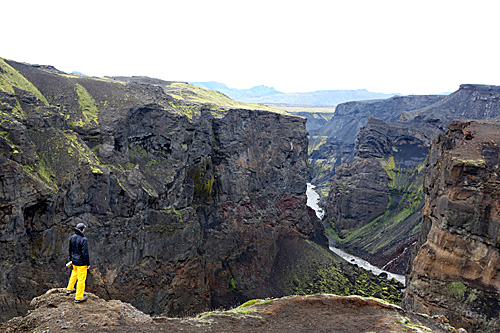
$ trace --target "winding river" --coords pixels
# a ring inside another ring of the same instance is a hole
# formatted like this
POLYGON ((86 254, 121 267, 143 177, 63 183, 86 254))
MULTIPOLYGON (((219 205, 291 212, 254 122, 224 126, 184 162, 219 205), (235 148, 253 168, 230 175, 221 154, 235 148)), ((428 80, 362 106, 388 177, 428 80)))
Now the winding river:
MULTIPOLYGON (((374 273, 376 276, 382 273, 386 273, 389 280, 393 278, 405 285, 405 276, 403 275, 395 274, 384 270, 371 264, 367 261, 360 258, 352 255, 336 247, 330 246, 329 249, 336 254, 348 262, 359 266, 374 273)), ((307 182, 307 205, 315 211, 318 218, 322 219, 324 215, 324 211, 319 207, 319 200, 320 196, 315 190, 315 186, 307 182)))

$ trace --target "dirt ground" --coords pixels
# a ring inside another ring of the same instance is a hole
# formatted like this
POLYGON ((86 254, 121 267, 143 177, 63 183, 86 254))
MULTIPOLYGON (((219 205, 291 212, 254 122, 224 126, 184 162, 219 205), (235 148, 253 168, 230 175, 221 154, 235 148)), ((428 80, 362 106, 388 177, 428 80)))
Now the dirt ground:
POLYGON ((86 302, 75 305, 73 295, 67 296, 63 288, 49 290, 46 294, 36 298, 32 302, 33 310, 24 317, 17 317, 0 325, 1 332, 135 332, 171 332, 175 331, 190 332, 280 332, 288 331, 306 332, 465 332, 461 330, 455 330, 448 325, 445 318, 432 318, 407 312, 398 307, 383 303, 378 300, 351 296, 347 297, 332 295, 295 296, 273 299, 250 301, 233 310, 206 312, 195 317, 183 318, 152 318, 136 309, 130 304, 115 300, 105 301, 90 293, 86 302))

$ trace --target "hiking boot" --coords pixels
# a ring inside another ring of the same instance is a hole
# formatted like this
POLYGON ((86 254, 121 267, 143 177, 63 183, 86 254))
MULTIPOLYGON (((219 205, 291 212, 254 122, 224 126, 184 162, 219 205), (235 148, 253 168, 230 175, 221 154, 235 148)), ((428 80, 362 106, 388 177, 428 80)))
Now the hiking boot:
POLYGON ((83 296, 83 298, 79 300, 75 300, 75 303, 79 303, 83 302, 87 300, 87 296, 83 296))
POLYGON ((66 294, 68 295, 76 292, 76 289, 72 289, 74 290, 66 290, 66 294))

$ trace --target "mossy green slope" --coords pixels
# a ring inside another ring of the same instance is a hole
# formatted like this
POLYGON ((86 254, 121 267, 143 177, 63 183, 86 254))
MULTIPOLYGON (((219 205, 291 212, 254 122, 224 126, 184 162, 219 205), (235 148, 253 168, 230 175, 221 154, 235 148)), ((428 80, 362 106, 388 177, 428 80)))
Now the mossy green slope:
MULTIPOLYGON (((100 161, 72 129, 58 129, 46 126, 27 123, 27 128, 15 118, 20 116, 12 111, 12 104, 3 102, 0 108, 0 132, 9 145, 0 149, 0 154, 10 160, 9 163, 17 164, 34 180, 38 182, 41 186, 53 191, 57 190, 58 186, 69 180, 81 169, 85 169, 97 174, 103 173, 105 167, 101 165, 100 161)), ((19 105, 22 114, 33 119, 36 116, 47 119, 46 122, 58 117, 61 122, 64 115, 55 113, 49 116, 45 107, 27 104, 16 98, 15 105, 19 105)), ((5 96, 0 91, 0 97, 5 101, 5 96)), ((11 97, 10 103, 14 103, 11 97)))
POLYGON ((4 59, 0 58, 0 91, 3 91, 11 93, 15 93, 14 88, 28 91, 32 93, 47 106, 49 104, 47 100, 35 86, 28 80, 16 70, 4 61, 4 59))
POLYGON ((278 255, 277 262, 273 275, 279 288, 287 295, 293 294, 308 295, 319 293, 333 293, 339 295, 355 295, 375 297, 397 304, 401 301, 403 285, 394 279, 390 281, 382 277, 378 277, 363 269, 348 263, 328 250, 308 241, 300 246, 283 246, 281 251, 278 255))
POLYGON ((335 220, 331 218, 325 221, 325 227, 329 236, 339 247, 373 261, 382 263, 387 262, 396 251, 400 251, 415 241, 420 231, 421 219, 421 212, 424 202, 423 184, 424 168, 424 163, 411 167, 402 167, 391 157, 384 159, 379 159, 380 164, 387 174, 390 180, 387 186, 388 203, 385 212, 360 228, 342 231, 342 237, 335 231, 335 220))
POLYGON ((74 125, 82 127, 88 125, 92 125, 92 124, 96 125, 98 122, 98 108, 94 99, 82 85, 75 83, 75 90, 78 97, 78 103, 80 107, 82 113, 81 118, 73 122, 74 125))
POLYGON ((85 127, 94 126, 99 120, 99 109, 114 109, 119 113, 124 109, 147 103, 161 105, 165 110, 192 118, 198 116, 203 109, 217 116, 223 116, 228 110, 235 109, 260 110, 290 115, 285 111, 268 107, 264 105, 243 103, 235 101, 220 93, 185 83, 145 78, 128 78, 90 77, 78 75, 70 75, 54 70, 49 70, 0 58, 0 90, 14 93, 13 87, 31 92, 46 105, 57 105, 72 125, 76 127, 85 127))

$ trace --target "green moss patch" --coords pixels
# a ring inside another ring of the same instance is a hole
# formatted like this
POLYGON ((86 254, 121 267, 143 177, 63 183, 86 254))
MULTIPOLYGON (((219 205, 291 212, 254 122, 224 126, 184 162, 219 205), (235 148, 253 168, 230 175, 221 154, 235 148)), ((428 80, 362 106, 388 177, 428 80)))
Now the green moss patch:
POLYGON ((78 119, 74 119, 72 122, 73 125, 81 127, 98 124, 98 110, 96 102, 93 98, 83 86, 79 84, 75 84, 75 91, 78 97, 78 103, 80 107, 81 111, 81 115, 78 119))
POLYGON ((50 105, 47 100, 33 84, 17 71, 9 65, 0 57, 0 91, 5 91, 11 93, 15 93, 14 88, 15 87, 22 90, 28 91, 32 93, 40 100, 46 105, 50 105))
POLYGON ((287 295, 310 295, 320 293, 327 293, 345 296, 354 295, 378 298, 397 305, 403 297, 401 290, 404 286, 394 279, 390 281, 384 278, 376 276, 363 269, 348 263, 328 250, 312 242, 293 242, 285 241, 281 246, 281 250, 276 260, 276 266, 273 273, 277 285, 287 295))
POLYGON ((198 201, 205 202, 210 202, 212 199, 213 184, 214 186, 215 179, 211 171, 212 167, 211 160, 209 159, 204 159, 199 163, 189 167, 187 173, 189 177, 193 180, 194 184, 194 199, 198 201))

